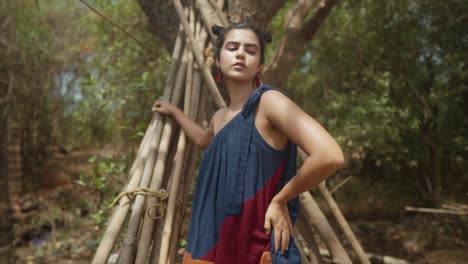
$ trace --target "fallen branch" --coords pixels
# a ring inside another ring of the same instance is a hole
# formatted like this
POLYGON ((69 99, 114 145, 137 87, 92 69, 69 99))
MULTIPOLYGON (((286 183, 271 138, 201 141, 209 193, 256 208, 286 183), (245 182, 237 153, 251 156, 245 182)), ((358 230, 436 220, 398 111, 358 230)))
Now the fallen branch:
POLYGON ((342 181, 335 186, 330 190, 330 194, 332 194, 338 189, 341 187, 350 180, 352 179, 352 176, 349 176, 347 177, 342 181))
POLYGON ((388 264, 410 264, 410 262, 408 262, 405 260, 389 256, 383 255, 379 255, 371 253, 367 253, 367 255, 369 258, 369 259, 373 260, 372 262, 388 264))
POLYGON ((421 212, 426 213, 443 214, 447 214, 464 215, 468 215, 468 211, 451 210, 447 209, 426 208, 419 208, 407 206, 405 208, 406 211, 421 212))
POLYGON ((443 204, 442 207, 443 209, 447 209, 452 210, 463 212, 464 211, 468 212, 468 207, 467 205, 452 203, 454 204, 443 204))

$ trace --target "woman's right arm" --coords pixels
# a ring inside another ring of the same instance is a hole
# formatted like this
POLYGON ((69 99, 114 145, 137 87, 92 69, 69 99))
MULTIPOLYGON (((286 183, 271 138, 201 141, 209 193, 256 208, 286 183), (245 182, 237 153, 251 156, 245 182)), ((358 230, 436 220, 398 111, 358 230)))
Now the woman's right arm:
POLYGON ((186 115, 177 107, 165 100, 162 100, 155 103, 152 108, 152 111, 167 115, 172 115, 182 128, 185 133, 193 143, 205 150, 211 142, 214 136, 213 127, 211 123, 209 127, 205 129, 198 124, 192 120, 186 115))

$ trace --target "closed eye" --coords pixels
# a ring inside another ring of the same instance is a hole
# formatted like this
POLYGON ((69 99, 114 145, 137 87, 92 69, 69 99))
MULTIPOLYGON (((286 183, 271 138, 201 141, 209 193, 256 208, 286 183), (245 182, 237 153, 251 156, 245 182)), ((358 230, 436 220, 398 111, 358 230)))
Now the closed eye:
POLYGON ((230 44, 226 45, 226 49, 230 51, 232 51, 236 50, 239 46, 239 45, 232 43, 228 43, 230 44))
POLYGON ((246 50, 247 53, 253 55, 257 54, 256 53, 256 51, 252 50, 246 50))

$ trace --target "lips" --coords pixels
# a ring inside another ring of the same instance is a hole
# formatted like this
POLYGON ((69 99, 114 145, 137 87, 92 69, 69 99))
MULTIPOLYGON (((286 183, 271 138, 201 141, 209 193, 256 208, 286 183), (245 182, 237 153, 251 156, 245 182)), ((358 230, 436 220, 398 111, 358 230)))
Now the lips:
POLYGON ((245 64, 241 62, 236 62, 238 63, 233 64, 233 66, 238 66, 244 68, 245 68, 245 64))

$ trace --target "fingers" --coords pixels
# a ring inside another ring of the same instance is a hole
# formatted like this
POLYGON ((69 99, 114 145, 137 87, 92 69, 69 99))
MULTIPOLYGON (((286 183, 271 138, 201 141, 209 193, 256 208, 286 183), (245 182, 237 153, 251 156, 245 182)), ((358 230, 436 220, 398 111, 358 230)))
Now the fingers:
POLYGON ((278 251, 281 244, 282 234, 281 230, 277 229, 274 230, 274 235, 275 247, 274 252, 277 252, 278 251))
POLYGON ((153 112, 157 111, 160 106, 161 108, 161 106, 160 102, 157 102, 153 104, 152 109, 153 112))
POLYGON ((274 252, 276 252, 281 249, 281 253, 284 254, 288 249, 289 244, 291 235, 291 230, 287 224, 286 223, 282 225, 278 224, 275 228, 274 226, 274 242, 275 249, 274 247, 274 252))
POLYGON ((278 252, 281 248, 281 254, 283 254, 288 250, 290 239, 292 232, 292 225, 291 220, 288 213, 287 207, 283 207, 272 202, 268 208, 265 217, 265 222, 264 226, 266 234, 270 235, 271 232, 273 232, 274 244, 274 252, 278 252))
POLYGON ((265 233, 268 235, 270 235, 271 229, 271 222, 269 218, 267 217, 266 217, 264 225, 265 233))
POLYGON ((281 249, 283 255, 285 252, 288 248, 290 235, 289 228, 284 228, 282 231, 281 240, 278 244, 281 242, 281 249))

